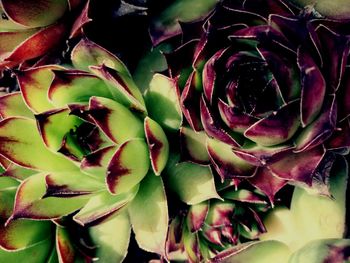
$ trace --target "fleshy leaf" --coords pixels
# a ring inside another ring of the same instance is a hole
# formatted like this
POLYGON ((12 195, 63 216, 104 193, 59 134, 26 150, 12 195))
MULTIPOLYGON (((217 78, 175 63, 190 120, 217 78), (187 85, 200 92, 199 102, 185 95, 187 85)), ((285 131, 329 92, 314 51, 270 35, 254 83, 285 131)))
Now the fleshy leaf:
POLYGON ((237 108, 229 106, 229 105, 224 102, 220 99, 219 98, 218 106, 221 118, 230 129, 237 132, 244 133, 246 129, 253 125, 254 123, 258 121, 258 119, 253 116, 247 114, 239 111, 237 108))
POLYGON ((36 127, 35 121, 28 119, 11 117, 0 122, 0 154, 17 164, 26 168, 27 168, 45 171, 72 171, 78 169, 72 162, 59 154, 56 154, 48 150, 43 143, 36 127))
POLYGON ((126 256, 129 244, 130 235, 131 231, 131 227, 128 215, 125 210, 125 212, 121 212, 109 220, 89 228, 90 235, 94 243, 97 247, 96 257, 98 257, 98 261, 107 263, 122 262, 126 256), (118 228, 118 233, 116 236, 115 231, 118 228))
POLYGON ((168 208, 166 195, 161 177, 157 177, 153 173, 149 173, 145 179, 141 182, 139 190, 136 196, 128 208, 130 220, 134 231, 136 240, 140 248, 152 252, 165 256, 166 254, 165 249, 168 227, 168 208))
POLYGON ((43 28, 28 38, 14 49, 5 59, 5 61, 12 62, 15 64, 19 64, 27 60, 33 59, 43 55, 58 45, 64 38, 66 26, 63 22, 59 22, 45 28, 43 28))
POLYGON ((300 69, 301 75, 301 83, 302 87, 301 96, 301 122, 304 127, 311 123, 317 116, 321 110, 326 90, 326 83, 321 72, 314 61, 312 59, 303 49, 299 48, 298 51, 298 65, 300 69))
POLYGON ((87 261, 83 260, 78 251, 75 247, 71 239, 72 239, 68 230, 69 229, 67 229, 63 227, 57 226, 56 231, 56 247, 58 259, 59 262, 72 263, 80 263, 85 262, 87 261))
POLYGON ((6 15, 14 21, 18 23, 27 27, 41 27, 49 25, 53 23, 59 19, 65 13, 68 8, 68 4, 67 0, 20 0, 16 1, 6 0, 2 0, 1 3, 6 15))
POLYGON ((109 86, 110 90, 114 97, 116 101, 117 101, 129 108, 142 113, 146 113, 147 112, 144 101, 142 95, 140 91, 132 79, 129 75, 124 75, 117 71, 113 69, 108 67, 104 65, 98 66, 91 66, 89 70, 105 81, 105 84, 109 86))
POLYGON ((91 97, 90 101, 89 112, 91 116, 95 121, 96 123, 111 140, 118 144, 121 144, 128 140, 136 138, 144 138, 144 130, 142 121, 135 115, 125 107, 119 103, 109 99, 100 97, 91 97))
POLYGON ((232 147, 229 145, 224 143, 217 140, 208 138, 207 141, 207 149, 212 163, 215 169, 220 176, 222 180, 234 178, 239 177, 249 177, 253 176, 255 168, 254 166, 244 160, 240 158, 232 151, 232 147))
POLYGON ((208 14, 218 1, 216 0, 205 0, 200 3, 198 2, 190 2, 182 0, 177 0, 160 14, 153 22, 150 30, 153 44, 155 46, 164 40, 175 35, 180 33, 181 29, 180 25, 177 21, 186 22, 194 21, 206 16, 208 14))
POLYGON ((85 71, 89 71, 89 66, 96 66, 105 65, 110 68, 114 69, 120 73, 131 76, 126 67, 121 60, 108 51, 102 47, 84 37, 73 49, 71 55, 72 62, 75 68, 80 69, 85 71))
POLYGON ((218 122, 217 120, 212 114, 208 104, 203 95, 200 102, 200 104, 201 120, 205 131, 208 135, 209 136, 221 141, 232 146, 239 146, 238 142, 224 130, 218 122))
POLYGON ((53 151, 56 152, 61 148, 65 135, 69 132, 74 130, 84 122, 81 119, 73 115, 70 115, 70 109, 62 109, 52 110, 36 115, 35 116, 40 133, 43 140, 46 146, 53 151))
POLYGON ((192 233, 186 228, 183 229, 183 234, 182 241, 184 245, 184 248, 186 252, 189 262, 201 262, 202 260, 202 256, 200 252, 200 247, 199 238, 197 234, 198 233, 192 233))
POLYGON ((190 205, 194 205, 210 199, 215 198, 221 199, 216 191, 215 186, 214 179, 213 175, 209 166, 198 165, 191 163, 186 162, 177 164, 175 167, 169 169, 168 174, 168 184, 171 189, 179 196, 182 201, 190 205))
POLYGON ((58 107, 64 107, 68 104, 72 103, 76 103, 89 102, 90 97, 95 96, 110 98, 114 98, 106 85, 104 81, 93 75, 89 73, 70 70, 66 71, 54 71, 55 75, 48 92, 48 97, 53 104, 58 107))
POLYGON ((277 160, 283 156, 287 154, 293 149, 296 147, 294 146, 289 145, 285 145, 270 147, 264 147, 260 145, 254 145, 249 145, 245 146, 242 148, 233 148, 233 152, 239 157, 248 162, 256 166, 264 166, 267 164, 275 162, 277 160))
POLYGON ((138 191, 139 187, 137 184, 131 191, 123 193, 119 195, 112 195, 107 191, 102 192, 90 198, 86 205, 73 217, 74 220, 83 226, 90 225, 101 222, 111 216, 118 212, 130 202, 134 198, 138 191))
POLYGON ((40 113, 48 110, 53 109, 53 105, 49 102, 47 96, 48 90, 51 84, 54 74, 51 70, 58 70, 63 69, 62 67, 49 65, 49 66, 34 68, 19 72, 17 75, 17 79, 22 93, 23 98, 28 107, 35 113, 40 113))
POLYGON ((162 126, 169 129, 174 130, 178 130, 182 122, 182 116, 180 104, 179 99, 179 91, 175 81, 163 75, 159 74, 155 74, 152 79, 148 90, 146 94, 146 102, 150 117, 162 126))
POLYGON ((98 150, 89 154, 85 156, 81 162, 81 166, 80 167, 82 171, 87 173, 91 175, 102 179, 106 176, 107 172, 107 168, 109 163, 117 149, 117 147, 115 146, 110 146, 98 150))
POLYGON ((11 252, 0 249, 0 257, 2 261, 7 262, 21 262, 32 263, 45 262, 45 261, 48 257, 50 253, 50 249, 52 248, 52 241, 49 237, 48 239, 42 241, 32 246, 25 249, 14 252, 11 252))
POLYGON ((187 127, 184 126, 180 128, 180 141, 182 157, 185 161, 191 161, 200 164, 208 164, 209 160, 209 156, 205 145, 207 137, 204 131, 197 132, 187 127))
MULTIPOLYGON (((212 227, 219 227, 225 225, 231 225, 231 222, 233 214, 235 209, 235 205, 233 202, 227 201, 213 201, 215 202, 211 202, 209 211, 207 216, 206 223, 207 224, 212 227)), ((219 244, 222 241, 216 240, 220 242, 218 242, 219 244)))
POLYGON ((301 132, 296 140, 296 145, 295 152, 301 152, 312 148, 322 143, 330 137, 335 128, 337 116, 337 103, 334 95, 327 97, 320 115, 315 121, 305 128, 301 132))
POLYGON ((0 203, 1 201, 0 212, 1 214, 0 221, 2 225, 6 219, 11 216, 13 209, 13 205, 15 198, 16 191, 19 183, 14 179, 13 178, 5 177, 0 177, 0 203))
POLYGON ((168 159, 169 153, 169 144, 166 135, 163 130, 159 124, 148 117, 145 117, 144 123, 145 133, 148 145, 150 155, 151 163, 153 170, 156 175, 160 175, 166 164, 168 159))
POLYGON ((218 59, 221 57, 225 50, 220 50, 214 54, 206 63, 203 69, 203 77, 202 75, 203 81, 203 91, 206 98, 209 102, 211 106, 215 89, 215 82, 217 77, 216 74, 215 65, 218 59))
POLYGON ((296 188, 293 194, 291 206, 291 210, 298 222, 302 222, 300 232, 308 235, 308 240, 323 238, 341 238, 344 234, 346 223, 345 219, 346 205, 345 201, 346 199, 346 193, 348 177, 348 165, 346 161, 343 157, 339 157, 336 161, 331 170, 330 183, 330 191, 334 200, 326 196, 318 196, 314 194, 308 194, 303 188, 296 188))
POLYGON ((320 240, 316 240, 311 242, 307 244, 303 247, 292 254, 288 262, 293 263, 305 262, 312 263, 335 262, 345 262, 349 260, 349 253, 348 253, 350 246, 350 239, 322 239, 320 240))
POLYGON ((46 180, 47 191, 46 192, 45 197, 53 196, 60 197, 70 197, 74 196, 90 194, 99 190, 103 190, 105 186, 104 182, 96 179, 88 175, 78 172, 62 173, 58 172, 56 173, 52 173, 46 176, 45 180, 46 180))
POLYGON ((74 197, 68 198, 58 198, 54 197, 42 198, 46 194, 46 189, 45 174, 40 173, 32 176, 22 182, 17 191, 13 214, 10 219, 12 220, 22 218, 27 218, 39 220, 40 219, 51 219, 58 218, 71 213, 81 208, 87 201, 89 197, 83 196, 74 197))
POLYGON ((260 204, 266 204, 266 202, 262 196, 254 192, 244 189, 238 189, 240 190, 235 190, 225 191, 222 196, 226 199, 245 203, 260 204))
POLYGON ((134 139, 125 142, 119 147, 113 156, 108 166, 106 182, 107 182, 108 189, 111 193, 116 195, 122 193, 127 192, 141 181, 146 175, 150 165, 148 147, 146 143, 143 139, 134 139))
MULTIPOLYGON (((89 17, 90 5, 90 0, 87 0, 84 7, 78 17, 74 22, 74 23, 72 26, 69 37, 70 39, 73 38, 77 37, 81 35, 83 31, 83 27, 87 24, 93 20, 89 17)), ((78 5, 80 4, 80 0, 69 0, 70 8, 71 10, 75 7, 73 2, 75 1, 77 6, 78 5)))
POLYGON ((11 221, 6 227, 1 223, 0 230, 0 247, 4 249, 12 251, 26 248, 32 246, 37 243, 46 239, 50 236, 52 226, 51 222, 38 221, 26 220, 11 221))
POLYGON ((284 186, 288 183, 287 182, 286 180, 275 177, 267 168, 261 168, 258 168, 254 176, 248 180, 251 184, 264 193, 269 199, 272 205, 273 203, 274 205, 274 197, 277 192, 284 186))
POLYGON ((195 205, 190 206, 187 216, 187 225, 189 229, 192 233, 195 232, 199 231, 202 227, 204 223, 208 213, 209 209, 209 204, 208 200, 203 202, 195 205))
POLYGON ((5 118, 16 116, 21 116, 29 118, 33 118, 34 117, 32 113, 25 104, 21 96, 21 92, 14 92, 0 97, 0 117, 4 119, 5 118))
POLYGON ((292 153, 288 154, 287 156, 269 166, 269 168, 273 174, 280 178, 294 181, 301 182, 311 185, 313 176, 315 171, 321 160, 324 156, 324 150, 321 148, 315 148, 298 154, 292 153))
POLYGON ((283 262, 286 262, 286 259, 288 259, 291 253, 288 247, 284 243, 272 240, 267 241, 247 242, 233 247, 225 250, 217 255, 213 258, 213 262, 228 263, 236 263, 241 262, 258 263, 283 262))
POLYGON ((295 101, 281 107, 277 112, 273 113, 265 118, 258 121, 245 131, 244 136, 260 145, 267 146, 271 146, 280 144, 287 141, 292 137, 299 127, 299 101, 295 101))

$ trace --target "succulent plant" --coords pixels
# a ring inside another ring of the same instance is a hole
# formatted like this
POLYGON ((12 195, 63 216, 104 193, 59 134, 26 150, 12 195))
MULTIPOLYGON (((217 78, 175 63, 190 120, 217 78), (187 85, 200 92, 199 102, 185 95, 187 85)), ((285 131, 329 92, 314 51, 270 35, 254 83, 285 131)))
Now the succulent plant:
MULTIPOLYGON (((206 213, 212 204, 235 207, 238 200, 232 201, 225 194, 226 190, 237 195, 250 184, 254 193, 265 194, 271 205, 265 204, 263 212, 256 206, 252 211, 262 219, 267 211, 272 214, 277 213, 282 203, 287 206, 291 198, 287 196, 282 202, 274 196, 288 184, 296 187, 298 194, 300 186, 316 193, 315 204, 308 198, 304 197, 303 213, 306 218, 321 217, 308 212, 306 206, 318 204, 332 195, 330 170, 348 166, 338 161, 339 155, 347 155, 349 151, 349 110, 348 103, 349 83, 348 79, 349 35, 348 20, 323 17, 310 7, 301 8, 288 1, 279 0, 235 1, 223 0, 218 3, 206 17, 179 23, 175 29, 161 22, 166 14, 169 19, 172 7, 165 11, 160 18, 155 18, 150 31, 153 42, 157 47, 140 62, 139 78, 146 76, 145 65, 162 70, 160 62, 164 63, 156 52, 163 51, 169 76, 174 79, 180 91, 181 108, 185 118, 180 129, 181 152, 180 163, 168 170, 167 185, 188 207, 177 214, 170 224, 168 244, 175 258, 197 262, 213 257, 214 262, 228 251, 242 251, 251 246, 252 251, 248 256, 230 257, 226 262, 262 262, 262 252, 269 256, 275 245, 276 258, 290 256, 289 244, 268 240, 260 241, 267 249, 254 248, 256 243, 246 242, 255 238, 273 236, 273 223, 266 229, 268 233, 262 234, 265 224, 256 224, 256 217, 245 216, 250 227, 245 234, 240 222, 232 213, 228 218, 229 225, 237 231, 233 242, 228 242, 226 230, 215 231, 212 241, 206 234, 206 213), (191 233, 191 223, 186 219, 194 214, 202 224, 196 233, 191 233), (258 225, 261 231, 254 231, 258 225)), ((328 208, 338 221, 330 223, 330 228, 340 226, 331 234, 323 227, 314 231, 321 236, 304 236, 302 244, 313 239, 343 238, 345 222, 345 207, 343 203, 341 209, 328 208)), ((298 233, 304 231, 290 225, 290 231, 298 233)), ((283 262, 269 257, 266 262, 283 262)), ((302 230, 312 223, 311 218, 302 230)), ((288 235, 281 230, 281 237, 288 235)), ((247 212, 248 206, 241 210, 247 212)), ((334 253, 329 251, 326 256, 334 253)))
POLYGON ((258 262, 282 262, 295 263, 308 262, 312 263, 329 262, 347 262, 350 258, 349 250, 350 248, 350 239, 343 239, 346 229, 346 195, 348 183, 348 164, 344 157, 337 157, 330 171, 330 190, 332 194, 332 198, 309 192, 302 188, 298 187, 295 188, 291 202, 290 207, 279 207, 271 210, 264 220, 267 232, 260 236, 260 241, 254 241, 245 243, 235 247, 230 248, 220 253, 213 258, 213 262, 249 262, 253 263, 258 262))
MULTIPOLYGON (((0 161, 2 169, 1 197, 3 201, 1 217, 1 237, 0 245, 3 249, 0 257, 27 257, 33 250, 43 254, 34 262, 44 262, 51 254, 57 262, 56 252, 60 262, 77 262, 81 260, 97 259, 101 262, 120 262, 125 258, 132 228, 140 248, 166 257, 165 248, 168 224, 167 201, 162 180, 160 175, 166 164, 169 152, 168 140, 162 127, 170 127, 175 123, 165 115, 156 117, 156 111, 151 107, 148 114, 143 97, 123 63, 116 57, 101 47, 87 39, 82 39, 74 48, 71 55, 72 66, 46 65, 16 72, 21 91, 8 94, 0 97, 0 161), (79 225, 82 233, 89 233, 80 238, 76 237, 79 225), (20 236, 22 231, 26 231, 25 237, 20 236)), ((148 97, 155 97, 170 113, 177 110, 178 106, 156 91, 161 84, 173 82, 164 76, 155 74, 148 97)), ((174 92, 172 85, 162 86, 161 90, 167 94, 174 92)))
POLYGON ((250 190, 242 189, 236 191, 232 189, 227 189, 220 194, 225 200, 210 200, 190 206, 185 213, 181 213, 174 218, 170 223, 167 246, 170 260, 187 260, 190 262, 207 262, 217 254, 226 249, 249 240, 256 240, 260 234, 265 232, 265 228, 262 222, 261 214, 268 209, 268 205, 263 196, 250 190))
POLYGON ((233 180, 237 184, 242 181, 248 181, 267 195, 273 204, 275 195, 286 183, 313 186, 326 193, 324 166, 330 151, 347 154, 349 145, 348 101, 349 87, 347 60, 349 53, 348 22, 344 20, 334 20, 318 17, 308 9, 299 9, 287 1, 277 0, 262 0, 258 1, 220 1, 207 18, 183 24, 182 43, 174 51, 165 54, 170 76, 176 79, 181 91, 181 106, 186 120, 181 129, 183 159, 202 164, 211 164, 223 180, 233 180))
POLYGON ((1 15, 0 24, 0 70, 18 65, 29 60, 38 58, 45 55, 67 39, 78 35, 82 26, 91 20, 87 16, 87 9, 88 1, 82 0, 55 0, 45 1, 41 0, 17 1, 10 1, 4 0, 0 2, 0 11, 1 15), (86 8, 82 7, 86 2, 86 8))

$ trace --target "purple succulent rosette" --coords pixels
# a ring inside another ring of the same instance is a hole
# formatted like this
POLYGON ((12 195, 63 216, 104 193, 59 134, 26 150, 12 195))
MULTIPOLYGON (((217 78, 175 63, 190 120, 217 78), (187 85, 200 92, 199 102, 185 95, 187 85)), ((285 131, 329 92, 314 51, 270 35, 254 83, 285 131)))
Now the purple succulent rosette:
MULTIPOLYGON (((160 23, 164 17, 155 18, 150 31, 153 42, 164 54, 169 76, 174 79, 180 91, 179 99, 184 117, 180 130, 181 154, 180 163, 173 166, 168 185, 189 207, 173 218, 170 228, 168 248, 175 258, 187 257, 190 262, 198 262, 213 257, 214 262, 234 262, 242 260, 248 262, 259 262, 259 256, 254 256, 256 242, 235 246, 261 236, 279 240, 279 236, 262 232, 274 233, 274 226, 264 229, 266 210, 277 218, 275 226, 289 225, 289 215, 283 219, 274 205, 281 206, 276 194, 288 184, 317 192, 319 200, 312 204, 327 210, 322 204, 324 196, 332 197, 337 190, 331 183, 341 173, 347 186, 347 163, 342 156, 349 154, 349 109, 348 105, 349 83, 347 66, 349 54, 349 21, 340 17, 324 17, 310 6, 303 8, 284 0, 230 1, 221 1, 204 17, 199 15, 195 21, 179 21, 177 29, 160 23), (212 227, 208 211, 216 209, 217 204, 238 207, 242 204, 244 213, 248 213, 253 201, 265 202, 264 195, 272 206, 253 207, 256 216, 248 215, 249 235, 245 235, 243 229, 248 226, 240 221, 229 208, 221 214, 222 223, 212 227), (201 192, 196 188, 185 185, 204 185, 205 177, 211 173, 217 185, 214 190, 208 185, 203 198, 192 199, 189 192, 201 192), (250 197, 260 196, 257 200, 241 196, 232 201, 228 196, 237 194, 241 191, 248 192, 250 197), (253 244, 252 252, 240 254, 253 244), (191 229, 194 224, 200 224, 199 231, 191 229), (211 201, 202 203, 205 195, 211 201), (229 226, 235 230, 228 232, 229 226)), ((335 199, 341 210, 338 214, 339 218, 330 224, 341 226, 338 230, 324 232, 325 236, 306 236, 304 240, 329 237, 343 238, 345 229, 345 190, 335 199)), ((304 206, 303 218, 322 218, 322 213, 311 215, 304 206)), ((294 218, 289 226, 296 233, 309 227, 294 225, 294 218)), ((269 249, 281 245, 267 242, 260 245, 268 247, 261 255, 268 253, 269 249)), ((289 240, 282 239, 281 251, 287 246, 292 247, 289 240)), ((147 56, 149 64, 155 66, 152 56, 147 56)), ((295 190, 292 199, 297 199, 299 189, 295 190)), ((346 258, 346 253, 340 252, 338 256, 346 258)), ((300 200, 309 200, 306 193, 300 200)), ((279 233, 288 237, 287 230, 279 233)), ((174 9, 172 5, 163 15, 174 9)))
POLYGON ((349 53, 348 21, 318 17, 312 9, 301 9, 285 1, 271 0, 262 1, 221 1, 207 18, 183 25, 182 44, 172 52, 165 54, 170 74, 182 89, 181 96, 181 106, 186 120, 180 130, 182 139, 183 159, 202 164, 211 164, 223 180, 233 180, 236 185, 243 180, 248 181, 267 195, 273 204, 275 193, 287 183, 301 184, 318 187, 320 191, 326 191, 326 187, 320 187, 326 179, 321 168, 329 159, 327 154, 331 151, 347 154, 349 145, 349 108, 348 104, 349 84, 347 61, 349 53), (195 147, 196 143, 205 147, 195 147), (315 175, 321 173, 321 178, 315 175))

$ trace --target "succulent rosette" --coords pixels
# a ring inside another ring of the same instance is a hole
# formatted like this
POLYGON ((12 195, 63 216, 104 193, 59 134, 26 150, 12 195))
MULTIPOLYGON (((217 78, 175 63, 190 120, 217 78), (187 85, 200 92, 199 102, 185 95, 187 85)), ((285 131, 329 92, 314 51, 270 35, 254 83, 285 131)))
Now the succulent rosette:
POLYGON ((289 207, 279 206, 271 210, 263 221, 266 228, 266 232, 259 236, 260 240, 247 242, 234 247, 229 248, 217 254, 212 260, 214 262, 248 262, 252 263, 259 262, 285 262, 292 263, 311 262, 315 263, 328 262, 347 262, 350 258, 349 250, 350 246, 350 239, 343 239, 346 231, 346 201, 348 181, 348 166, 345 158, 341 156, 337 156, 333 164, 330 168, 330 175, 329 180, 330 190, 333 198, 316 194, 299 187, 295 187, 289 207))
POLYGON ((87 16, 88 1, 74 0, 54 0, 44 1, 40 0, 20 1, 10 1, 4 0, 0 2, 0 11, 1 15, 0 24, 0 70, 18 65, 29 60, 41 57, 53 50, 63 43, 65 39, 75 36, 80 33, 80 28, 90 20, 87 16), (86 4, 86 8, 82 7, 86 4))
POLYGON ((237 190, 227 189, 220 194, 225 200, 218 200, 212 199, 190 206, 174 218, 170 223, 167 246, 169 258, 175 260, 187 260, 190 262, 206 262, 222 251, 236 245, 249 240, 256 240, 260 234, 265 233, 265 227, 260 216, 268 209, 268 204, 262 195, 251 190, 243 189, 237 190))
MULTIPOLYGON (((186 120, 180 129, 183 159, 202 164, 211 164, 222 180, 232 180, 236 185, 243 180, 247 181, 267 195, 272 203, 274 196, 286 183, 316 186, 320 191, 325 180, 322 168, 327 161, 327 153, 335 150, 339 153, 347 154, 349 145, 348 99, 349 87, 347 63, 349 52, 348 21, 331 19, 318 16, 311 8, 301 9, 286 1, 278 0, 263 0, 259 1, 220 1, 207 18, 182 24, 181 44, 172 52, 165 54, 170 76, 176 80, 181 90, 181 106, 186 120)), ((180 37, 176 36, 169 40, 174 46, 180 37)))
MULTIPOLYGON (((147 112, 143 96, 134 83, 130 73, 119 59, 101 47, 87 39, 82 39, 74 48, 71 55, 72 66, 49 65, 31 68, 16 73, 21 91, 8 94, 0 98, 0 161, 2 169, 1 198, 1 223, 0 258, 17 259, 36 252, 40 257, 32 257, 35 262, 52 262, 75 262, 97 260, 101 262, 122 262, 126 255, 132 228, 140 248, 166 257, 165 248, 168 224, 168 207, 161 174, 167 162, 169 151, 169 144, 162 126, 166 128, 174 124, 172 119, 165 116, 156 116, 156 110, 151 109, 147 112)), ((163 84, 161 90, 167 94, 173 94, 173 81, 167 77, 157 74, 151 84, 149 96, 157 98, 171 112, 178 112, 179 105, 167 100, 157 92, 159 84, 163 84)))

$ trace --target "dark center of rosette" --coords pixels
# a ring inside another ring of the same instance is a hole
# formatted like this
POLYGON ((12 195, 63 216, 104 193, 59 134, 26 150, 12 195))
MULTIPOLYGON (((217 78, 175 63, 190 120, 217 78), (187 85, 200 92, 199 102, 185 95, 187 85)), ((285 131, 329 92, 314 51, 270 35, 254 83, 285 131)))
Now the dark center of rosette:
POLYGON ((225 90, 225 95, 228 103, 244 113, 260 117, 265 116, 278 109, 283 103, 280 98, 274 77, 265 61, 254 54, 240 52, 242 53, 234 54, 227 59, 225 72, 222 79, 225 90))

